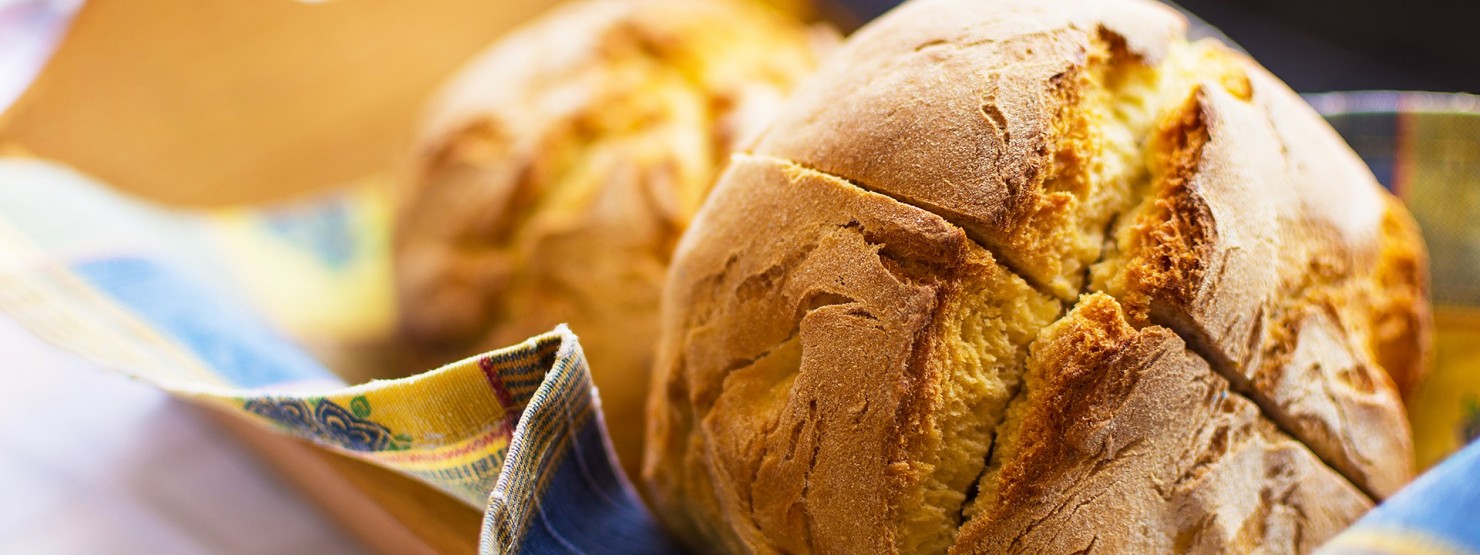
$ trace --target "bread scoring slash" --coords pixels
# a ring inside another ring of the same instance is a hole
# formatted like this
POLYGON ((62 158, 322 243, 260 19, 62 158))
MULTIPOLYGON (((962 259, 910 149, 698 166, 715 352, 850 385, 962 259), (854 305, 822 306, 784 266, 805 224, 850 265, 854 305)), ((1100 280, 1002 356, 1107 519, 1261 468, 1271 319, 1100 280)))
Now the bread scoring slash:
POLYGON ((1425 254, 1413 221, 1332 130, 1285 86, 1245 57, 1211 41, 1187 42, 1181 16, 1155 2, 1132 0, 913 0, 858 31, 800 87, 752 150, 736 157, 677 248, 665 293, 643 477, 660 518, 692 546, 736 552, 1203 552, 1307 552, 1405 483, 1414 471, 1401 391, 1419 377, 1428 355, 1425 254))

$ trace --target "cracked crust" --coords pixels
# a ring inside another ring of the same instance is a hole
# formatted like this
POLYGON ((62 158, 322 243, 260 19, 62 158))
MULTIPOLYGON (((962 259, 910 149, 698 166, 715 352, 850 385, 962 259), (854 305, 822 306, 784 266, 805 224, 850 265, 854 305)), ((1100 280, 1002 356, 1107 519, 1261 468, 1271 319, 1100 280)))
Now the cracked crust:
POLYGON ((1411 437, 1396 376, 1410 384, 1420 372, 1427 343, 1427 307, 1423 287, 1421 240, 1398 202, 1386 196, 1349 148, 1285 87, 1251 63, 1219 48, 1204 46, 1206 55, 1240 63, 1248 85, 1234 90, 1216 83, 1202 83, 1158 132, 1153 143, 1153 186, 1142 206, 1121 223, 1114 252, 1095 272, 1094 287, 1122 298, 1136 321, 1170 326, 1283 427, 1369 494, 1382 499, 1404 485, 1413 474, 1411 437))
POLYGON ((1006 264, 1043 289, 1068 302, 1078 293, 1084 268, 1098 256, 1104 226, 1126 193, 1128 176, 1114 175, 1114 170, 1136 171, 1115 160, 1118 137, 1101 132, 1102 125, 1146 126, 1146 118, 1123 114, 1121 109, 1141 100, 1131 89, 1123 98, 1113 84, 1135 89, 1145 76, 1112 76, 1115 67, 1135 67, 1131 59, 1154 62, 1165 56, 1171 38, 1181 34, 1184 22, 1169 9, 1151 2, 1039 1, 1021 0, 996 1, 988 8, 970 0, 920 1, 865 27, 796 94, 756 150, 825 171, 941 215, 1002 256, 1006 264), (1089 166, 1111 165, 1109 174, 1097 180, 1089 166))
POLYGON ((1229 384, 1168 329, 1157 327, 1132 328, 1113 299, 1101 293, 1085 296, 1069 315, 1045 329, 1033 348, 1026 378, 1028 391, 1012 410, 1011 425, 1017 432, 1009 444, 999 444, 986 480, 996 495, 961 532, 954 553, 1307 553, 1372 507, 1372 502, 1300 444, 1275 428, 1253 403, 1229 389, 1229 384))
POLYGON ((613 442, 630 475, 635 475, 641 458, 642 422, 661 286, 671 252, 728 153, 761 130, 792 85, 813 68, 815 54, 806 28, 744 2, 720 1, 573 1, 522 28, 471 62, 445 90, 428 115, 413 175, 399 192, 395 258, 402 329, 429 364, 451 360, 517 341, 566 321, 578 332, 591 363, 613 442))
POLYGON ((739 156, 722 181, 722 185, 688 237, 704 239, 680 244, 664 305, 668 338, 660 348, 645 476, 654 487, 653 498, 668 524, 696 546, 719 540, 731 551, 858 552, 944 550, 952 537, 964 496, 983 466, 992 431, 1016 385, 1016 373, 1034 331, 1058 316, 1058 304, 1002 268, 958 229, 933 214, 857 188, 837 178, 765 157, 739 156), (964 287, 999 293, 992 303, 968 297, 964 287), (959 470, 947 473, 941 459, 954 459, 959 470))
POLYGON ((914 0, 862 29, 804 85, 750 154, 726 174, 679 249, 667 289, 644 472, 660 517, 695 547, 741 552, 968 552, 1307 551, 1411 477, 1410 432, 1396 383, 1411 383, 1428 355, 1422 246, 1408 216, 1322 121, 1256 64, 1213 43, 1186 43, 1177 15, 1140 0, 914 0), (1078 298, 1085 306, 1050 327, 1059 308, 1078 298), (880 238, 903 221, 930 223, 880 238))

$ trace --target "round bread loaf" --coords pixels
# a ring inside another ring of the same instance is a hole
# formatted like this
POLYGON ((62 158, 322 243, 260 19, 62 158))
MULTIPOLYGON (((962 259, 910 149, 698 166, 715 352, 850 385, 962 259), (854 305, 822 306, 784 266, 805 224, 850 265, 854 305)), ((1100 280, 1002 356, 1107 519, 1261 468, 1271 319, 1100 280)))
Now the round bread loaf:
POLYGON ((790 87, 815 67, 817 36, 812 30, 751 1, 586 0, 568 3, 519 29, 470 63, 444 91, 429 113, 413 172, 399 192, 394 250, 402 329, 426 363, 441 363, 519 341, 566 321, 581 336, 616 450, 633 475, 641 458, 642 420, 657 329, 657 304, 672 248, 702 201, 728 153, 770 121, 790 87))
POLYGON ((1146 0, 913 0, 858 31, 802 86, 753 149, 736 157, 677 248, 666 289, 643 476, 661 519, 693 547, 734 552, 1193 553, 1310 551, 1411 478, 1411 442, 1399 385, 1413 383, 1425 363, 1429 330, 1424 251, 1413 221, 1334 132, 1290 90, 1251 60, 1212 41, 1187 42, 1180 14, 1146 0))

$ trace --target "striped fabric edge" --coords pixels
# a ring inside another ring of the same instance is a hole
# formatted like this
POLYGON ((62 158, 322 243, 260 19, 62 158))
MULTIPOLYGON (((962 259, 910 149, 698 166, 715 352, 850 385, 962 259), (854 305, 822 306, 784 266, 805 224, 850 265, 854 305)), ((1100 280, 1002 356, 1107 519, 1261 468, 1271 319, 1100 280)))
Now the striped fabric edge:
POLYGON ((573 431, 591 425, 594 393, 589 372, 578 344, 572 341, 562 343, 554 365, 545 377, 543 386, 530 395, 511 442, 504 468, 489 498, 483 526, 481 551, 488 553, 511 553, 519 551, 534 515, 559 463, 568 455, 573 431))
POLYGON ((552 367, 538 388, 522 403, 525 407, 511 441, 504 468, 489 498, 482 529, 480 552, 488 555, 533 552, 599 553, 683 553, 681 549, 656 522, 616 462, 615 454, 606 432, 598 394, 579 344, 563 325, 556 330, 571 340, 561 342, 552 367))
POLYGON ((502 471, 519 416, 525 410, 524 402, 543 386, 541 380, 550 369, 561 364, 556 348, 579 341, 563 326, 515 345, 468 358, 416 376, 392 380, 382 380, 314 395, 231 390, 185 393, 192 396, 206 395, 213 401, 286 433, 408 475, 441 490, 474 507, 484 507, 502 471), (536 384, 526 393, 508 396, 500 392, 519 389, 506 385, 534 379, 536 384), (427 431, 419 435, 399 432, 418 424, 427 431), (400 428, 387 423, 401 421, 400 428))

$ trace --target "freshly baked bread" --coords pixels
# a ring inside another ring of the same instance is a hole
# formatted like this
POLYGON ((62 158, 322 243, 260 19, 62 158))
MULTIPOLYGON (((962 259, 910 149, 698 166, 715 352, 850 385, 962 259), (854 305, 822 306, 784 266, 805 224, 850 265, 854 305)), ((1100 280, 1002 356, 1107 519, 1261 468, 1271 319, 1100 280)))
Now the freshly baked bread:
POLYGON ((736 157, 677 248, 666 288, 643 475, 660 518, 693 547, 738 552, 1277 552, 1307 552, 1407 481, 1412 473, 1410 435, 1398 386, 1416 380, 1428 354, 1424 248, 1412 220, 1330 128, 1286 87, 1248 59, 1214 42, 1187 42, 1181 16, 1150 0, 912 0, 857 32, 795 94, 754 148, 736 157))
POLYGON ((413 173, 399 192, 395 247, 396 279, 403 330, 427 363, 440 363, 518 341, 565 321, 581 336, 615 447, 634 475, 641 457, 642 417, 657 330, 659 292, 674 244, 707 193, 728 153, 770 121, 791 86, 815 67, 816 49, 827 38, 752 1, 584 0, 565 4, 508 36, 468 65, 441 95, 428 116, 413 173))

